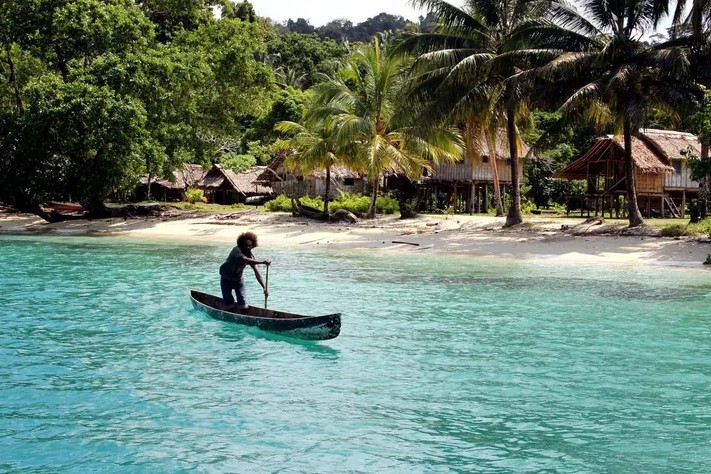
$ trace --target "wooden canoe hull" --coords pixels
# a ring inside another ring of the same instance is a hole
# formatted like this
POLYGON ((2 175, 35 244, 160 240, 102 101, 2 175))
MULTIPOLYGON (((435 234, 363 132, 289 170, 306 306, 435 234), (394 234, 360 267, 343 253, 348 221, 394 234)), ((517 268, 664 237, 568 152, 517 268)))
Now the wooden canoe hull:
POLYGON ((244 310, 231 310, 227 309, 221 297, 190 289, 190 296, 193 307, 204 312, 215 319, 249 326, 253 326, 268 332, 302 339, 319 340, 325 340, 337 337, 340 333, 341 321, 341 314, 337 313, 323 316, 308 316, 252 306, 244 310))

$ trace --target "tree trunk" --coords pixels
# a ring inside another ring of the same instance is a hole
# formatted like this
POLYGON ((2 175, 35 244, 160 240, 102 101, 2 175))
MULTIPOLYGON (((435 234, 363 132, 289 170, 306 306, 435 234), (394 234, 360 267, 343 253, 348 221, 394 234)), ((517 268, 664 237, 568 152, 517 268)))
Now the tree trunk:
POLYGON ((495 141, 493 142, 487 138, 489 146, 489 161, 492 169, 492 173, 496 216, 500 217, 504 215, 500 184, 497 161, 497 154, 495 141))
MULTIPOLYGON (((705 219, 708 215, 709 182, 709 176, 705 175, 700 184, 698 204, 698 220, 705 219)), ((709 157, 709 144, 701 144, 701 154, 700 158, 702 163, 707 161, 709 157)))
POLYGON ((378 174, 373 180, 373 185, 370 208, 367 213, 367 218, 373 218, 376 216, 377 206, 377 199, 378 195, 379 185, 380 176, 378 174))
POLYGON ((9 71, 9 76, 8 80, 12 86, 14 91, 15 101, 18 112, 22 114, 24 112, 24 108, 21 96, 19 85, 17 80, 14 62, 12 59, 11 51, 11 47, 9 39, 5 38, 3 39, 4 44, 6 56, 6 61, 8 65, 9 71))
POLYGON ((625 168, 627 195, 627 202, 629 223, 629 227, 637 227, 645 224, 638 206, 636 187, 636 180, 634 170, 634 163, 632 157, 632 146, 631 125, 629 121, 625 119, 623 128, 624 140, 625 168))
POLYGON ((505 227, 521 224, 523 221, 521 208, 520 189, 518 170, 519 166, 518 161, 518 152, 516 136, 515 116, 514 111, 510 110, 507 113, 507 135, 509 147, 511 175, 511 203, 506 220, 505 227))
POLYGON ((324 214, 328 215, 329 213, 328 209, 329 203, 329 197, 331 178, 331 167, 329 164, 326 168, 326 178, 324 198, 324 214))

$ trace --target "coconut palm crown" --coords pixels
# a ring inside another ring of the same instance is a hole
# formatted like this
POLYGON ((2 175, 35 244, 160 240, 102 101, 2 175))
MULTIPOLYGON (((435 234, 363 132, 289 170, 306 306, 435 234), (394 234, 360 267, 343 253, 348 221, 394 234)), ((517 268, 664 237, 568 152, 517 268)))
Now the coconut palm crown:
POLYGON ((543 76, 554 86, 549 91, 559 91, 562 104, 559 109, 568 117, 582 117, 599 124, 611 123, 623 133, 624 139, 628 218, 630 228, 644 224, 638 205, 630 139, 639 129, 651 107, 663 111, 676 118, 695 109, 704 89, 693 81, 689 73, 689 62, 684 48, 661 45, 650 46, 642 41, 642 36, 654 25, 655 11, 654 0, 576 0, 584 13, 580 13, 575 6, 562 0, 552 3, 550 11, 551 19, 584 46, 576 51, 562 53, 540 70, 543 76), (580 41, 587 38, 587 45, 580 41))
MULTIPOLYGON (((542 19, 550 3, 546 0, 468 0, 461 9, 443 0, 412 0, 411 4, 436 12, 440 22, 433 33, 417 35, 405 40, 400 48, 419 55, 412 72, 413 94, 432 103, 425 115, 434 120, 442 118, 463 127, 470 138, 468 145, 477 145, 486 141, 491 145, 495 144, 498 130, 505 128, 509 145, 512 182, 512 198, 505 225, 514 225, 522 222, 518 157, 521 146, 517 125, 528 118, 528 105, 532 99, 530 76, 521 73, 554 58, 557 54, 531 41, 546 36, 539 30, 550 27, 542 19)), ((497 213, 501 213, 496 160, 491 160, 497 204, 497 213)))
POLYGON ((375 215, 380 178, 385 171, 403 173, 413 179, 419 178, 424 167, 429 169, 431 161, 453 161, 459 158, 462 152, 461 138, 454 129, 442 127, 417 128, 412 124, 411 117, 402 100, 402 95, 407 58, 401 55, 390 54, 388 38, 375 37, 372 43, 355 48, 338 77, 328 78, 315 87, 317 98, 322 107, 311 112, 313 117, 332 117, 336 124, 335 143, 339 150, 355 158, 360 163, 372 185, 371 204, 367 215, 371 217, 375 215))

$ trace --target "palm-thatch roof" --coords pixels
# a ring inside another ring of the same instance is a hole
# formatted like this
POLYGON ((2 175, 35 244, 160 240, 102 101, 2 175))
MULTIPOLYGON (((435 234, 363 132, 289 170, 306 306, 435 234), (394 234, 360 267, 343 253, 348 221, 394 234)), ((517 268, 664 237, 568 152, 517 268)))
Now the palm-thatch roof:
MULTIPOLYGON (((506 129, 499 129, 496 137, 495 150, 490 150, 489 143, 487 139, 472 139, 472 137, 468 137, 467 142, 467 147, 472 149, 481 156, 489 158, 495 154, 497 160, 509 160, 511 155, 509 150, 508 135, 506 129)), ((523 158, 528 155, 530 148, 523 140, 518 137, 518 154, 519 158, 523 158)))
MULTIPOLYGON (((278 155, 267 167, 260 167, 264 169, 257 178, 257 182, 262 183, 270 183, 274 181, 282 181, 280 174, 283 174, 285 170, 284 167, 285 155, 278 155)), ((331 179, 359 178, 362 176, 355 172, 354 172, 343 166, 332 166, 330 171, 331 175, 331 179)), ((318 179, 325 179, 326 173, 326 169, 318 169, 303 176, 318 179)))
POLYGON ((668 164, 671 164, 671 160, 678 160, 687 159, 690 155, 700 156, 701 150, 701 143, 695 135, 690 133, 655 129, 643 129, 639 135, 648 145, 668 160, 668 164))
MULTIPOLYGON (((613 161, 622 161, 624 156, 624 139, 622 135, 609 136, 598 138, 595 142, 583 155, 563 169, 554 174, 553 178, 562 178, 574 180, 582 180, 587 178, 589 169, 599 166, 602 162, 613 161)), ((639 172, 652 174, 673 173, 674 169, 671 165, 670 158, 662 152, 660 148, 650 143, 650 139, 642 134, 638 137, 632 137, 632 158, 635 166, 639 172)), ((666 146, 671 147, 672 141, 665 138, 660 140, 666 146)))
MULTIPOLYGON (((198 164, 186 164, 181 169, 175 170, 171 173, 173 177, 169 179, 163 178, 153 180, 152 183, 170 189, 185 189, 197 186, 199 182, 203 179, 205 172, 202 166, 198 164)), ((140 177, 140 183, 146 185, 148 184, 148 175, 146 174, 140 177)))
POLYGON ((214 165, 201 181, 200 186, 206 189, 217 189, 227 187, 245 196, 259 194, 271 194, 272 190, 271 186, 266 185, 257 178, 266 170, 267 166, 254 166, 241 173, 236 173, 232 170, 223 168, 218 165, 214 165))

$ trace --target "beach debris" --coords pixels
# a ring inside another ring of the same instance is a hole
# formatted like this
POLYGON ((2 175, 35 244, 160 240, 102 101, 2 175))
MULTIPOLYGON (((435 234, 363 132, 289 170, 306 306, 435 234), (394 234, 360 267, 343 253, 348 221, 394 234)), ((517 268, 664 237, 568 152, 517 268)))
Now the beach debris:
POLYGON ((414 243, 410 242, 393 240, 391 243, 398 244, 404 244, 414 246, 420 246, 420 244, 418 243, 414 243))

